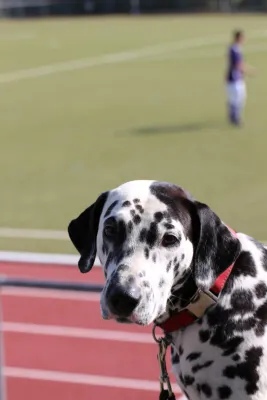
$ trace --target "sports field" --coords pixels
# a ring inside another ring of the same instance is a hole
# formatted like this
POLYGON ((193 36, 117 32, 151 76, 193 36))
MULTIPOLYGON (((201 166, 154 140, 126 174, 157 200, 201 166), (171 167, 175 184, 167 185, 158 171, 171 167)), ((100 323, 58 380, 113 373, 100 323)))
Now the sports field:
MULTIPOLYGON (((211 16, 155 17, 117 17, 113 18, 10 21, 0 21, 0 107, 1 111, 0 178, 1 189, 0 204, 0 227, 59 230, 66 230, 69 220, 94 200, 100 192, 128 180, 149 178, 170 181, 183 185, 200 200, 206 202, 232 227, 250 234, 261 240, 267 240, 267 185, 266 181, 267 163, 267 33, 266 16, 211 16), (240 129, 229 128, 225 118, 224 78, 226 45, 234 28, 243 28, 247 36, 245 49, 246 60, 257 68, 257 75, 248 80, 248 101, 244 128, 240 129)), ((0 250, 17 250, 65 253, 75 251, 69 241, 0 237, 0 250)))

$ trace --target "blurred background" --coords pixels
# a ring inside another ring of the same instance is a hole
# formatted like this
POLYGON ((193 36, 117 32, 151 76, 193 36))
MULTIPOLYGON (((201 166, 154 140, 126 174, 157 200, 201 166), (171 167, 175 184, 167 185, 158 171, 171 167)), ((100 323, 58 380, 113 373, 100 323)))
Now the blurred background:
POLYGON ((78 258, 68 238, 66 229, 69 221, 95 200, 100 193, 126 181, 137 179, 152 179, 168 181, 184 186, 199 200, 207 203, 231 227, 267 243, 266 183, 267 111, 267 0, 0 0, 0 183, 2 188, 0 199, 0 276, 32 282, 32 288, 10 286, 1 289, 1 315, 0 400, 41 399, 85 400, 92 397, 102 399, 158 399, 158 368, 156 358, 157 349, 152 339, 151 329, 119 325, 101 320, 98 294, 93 291, 81 292, 74 287, 67 290, 41 288, 40 282, 103 284, 102 272, 98 265, 86 276, 81 275, 76 266, 78 258), (244 48, 245 59, 257 69, 257 75, 247 80, 248 96, 244 124, 241 129, 230 127, 226 117, 225 83, 226 53, 234 29, 243 29, 246 37, 244 48))

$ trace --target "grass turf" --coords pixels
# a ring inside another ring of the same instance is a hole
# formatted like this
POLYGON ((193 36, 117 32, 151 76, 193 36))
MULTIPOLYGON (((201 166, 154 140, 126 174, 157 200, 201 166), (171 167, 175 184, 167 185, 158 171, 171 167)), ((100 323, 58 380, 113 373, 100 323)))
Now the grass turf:
MULTIPOLYGON (((266 179, 267 117, 266 74, 267 54, 266 17, 256 16, 211 16, 125 17, 4 21, 0 21, 0 99, 1 121, 0 172, 1 195, 0 202, 0 226, 65 230, 70 219, 95 200, 100 192, 128 180, 137 179, 155 179, 175 182, 185 187, 198 199, 209 204, 226 223, 261 240, 267 240, 267 188, 266 179), (245 125, 241 130, 227 126, 224 91, 225 53, 232 29, 242 27, 248 35, 245 49, 246 59, 258 69, 257 77, 248 80, 248 102, 245 115, 245 125), (147 46, 164 45, 170 42, 178 42, 178 47, 156 56, 142 57, 125 62, 118 61, 114 63, 9 82, 3 82, 8 73, 73 60, 139 49, 147 46), (192 45, 196 38, 202 39, 199 44, 192 45), (190 47, 184 40, 193 39, 190 47)), ((17 239, 0 239, 0 249, 66 252, 75 251, 69 242, 17 239)))

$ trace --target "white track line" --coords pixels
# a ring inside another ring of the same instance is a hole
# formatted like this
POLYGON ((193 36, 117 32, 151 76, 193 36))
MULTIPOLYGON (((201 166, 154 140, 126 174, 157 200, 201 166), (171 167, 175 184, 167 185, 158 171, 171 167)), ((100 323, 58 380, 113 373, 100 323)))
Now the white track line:
MULTIPOLYGON (((20 252, 4 251, 0 251, 0 262, 28 263, 47 264, 55 264, 67 266, 77 266, 78 264, 79 256, 75 255, 62 254, 44 253, 20 252)), ((95 266, 100 266, 100 262, 97 257, 95 261, 95 266)))
MULTIPOLYGON (((40 370, 23 368, 9 367, 4 367, 3 370, 4 376, 10 378, 16 378, 36 380, 78 384, 82 384, 92 386, 98 386, 114 388, 132 389, 159 392, 159 385, 158 381, 131 379, 95 375, 71 373, 56 371, 40 370)), ((173 385, 173 388, 176 393, 181 393, 177 385, 173 385)))
POLYGON ((67 230, 65 231, 50 230, 40 229, 22 229, 18 228, 0 227, 0 237, 5 238, 19 238, 26 239, 45 240, 43 239, 50 240, 69 240, 69 236, 67 230))
POLYGON ((47 325, 34 324, 11 322, 2 322, 2 330, 7 333, 24 333, 32 335, 59 336, 61 337, 87 339, 102 340, 136 343, 151 344, 155 344, 151 334, 143 333, 132 333, 130 332, 101 329, 91 329, 59 326, 47 325))
MULTIPOLYGON (((192 38, 179 41, 163 43, 163 44, 148 46, 133 50, 108 54, 80 59, 65 61, 67 62, 56 63, 48 65, 43 65, 38 67, 3 73, 0 74, 0 84, 15 82, 27 79, 32 79, 53 74, 90 68, 100 66, 122 63, 152 56, 159 55, 175 51, 187 49, 226 43, 228 37, 225 35, 219 34, 221 35, 215 35, 206 37, 192 38)), ((267 32, 266 30, 256 30, 251 32, 247 35, 253 38, 261 38, 266 36, 267 32)))
POLYGON ((67 301, 65 300, 78 301, 95 302, 100 303, 100 293, 87 293, 75 291, 63 291, 51 289, 47 290, 48 289, 20 288, 5 287, 1 289, 0 294, 6 297, 20 297, 44 299, 51 299, 60 300, 67 301))

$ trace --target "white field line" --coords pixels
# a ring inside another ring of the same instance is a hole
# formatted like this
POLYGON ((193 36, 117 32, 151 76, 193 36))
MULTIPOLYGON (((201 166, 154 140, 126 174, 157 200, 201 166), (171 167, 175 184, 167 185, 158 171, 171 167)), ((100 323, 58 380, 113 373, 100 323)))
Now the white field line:
MULTIPOLYGON (((148 59, 141 61, 152 61, 150 60, 157 61, 176 60, 198 59, 213 58, 224 57, 226 52, 221 49, 212 49, 210 50, 204 50, 200 52, 196 52, 188 54, 183 54, 185 53, 179 54, 167 54, 160 56, 155 56, 148 59)), ((245 51, 246 54, 262 53, 267 51, 267 44, 257 44, 259 45, 254 45, 246 46, 245 51)))
MULTIPOLYGON (((70 373, 55 371, 41 370, 21 368, 11 367, 4 367, 3 372, 4 376, 10 378, 16 378, 56 382, 63 383, 82 384, 92 386, 100 386, 104 387, 142 390, 159 392, 159 385, 158 381, 154 381, 133 379, 121 378, 105 376, 93 375, 86 374, 70 373)), ((177 385, 173 385, 173 389, 178 394, 180 391, 177 385)))
MULTIPOLYGON (((31 33, 27 33, 13 34, 5 34, 1 33, 0 37, 0 41, 15 41, 29 40, 35 38, 35 35, 31 33)), ((1 11, 1 6, 0 9, 1 11)))
POLYGON ((153 344, 155 343, 153 339, 151 334, 143 333, 134 333, 122 331, 107 330, 79 328, 73 327, 68 327, 47 325, 31 324, 26 323, 6 322, 2 322, 2 328, 3 332, 10 333, 24 333, 32 335, 58 336, 62 337, 73 338, 87 339, 104 340, 126 342, 136 343, 153 344))
MULTIPOLYGON (((228 38, 226 35, 219 34, 221 35, 216 35, 205 37, 193 38, 172 42, 167 42, 162 44, 143 47, 138 49, 101 55, 93 57, 71 60, 65 62, 43 65, 38 67, 2 73, 0 75, 0 84, 8 83, 45 76, 53 74, 90 68, 94 67, 120 63, 135 60, 146 57, 165 54, 166 53, 193 48, 199 48, 210 45, 227 43, 226 42, 228 38)), ((251 38, 261 38, 267 36, 267 30, 254 30, 247 35, 251 38)))
MULTIPOLYGON (((95 302, 100 303, 100 293, 88 293, 73 291, 63 291, 51 289, 49 290, 44 289, 24 288, 19 288, 5 287, 1 289, 0 294, 6 297, 17 297, 19 298, 24 297, 28 298, 49 299, 61 300, 65 301, 67 300, 76 301, 95 302)), ((99 310, 100 313, 100 307, 99 310)))

